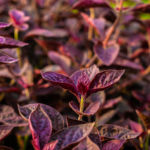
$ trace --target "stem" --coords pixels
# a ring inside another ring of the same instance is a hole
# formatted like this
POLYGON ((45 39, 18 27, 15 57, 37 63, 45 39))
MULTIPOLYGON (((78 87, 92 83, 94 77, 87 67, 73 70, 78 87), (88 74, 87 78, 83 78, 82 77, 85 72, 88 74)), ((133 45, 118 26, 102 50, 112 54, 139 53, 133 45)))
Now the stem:
MULTIPOLYGON (((120 3, 120 9, 119 14, 114 23, 109 31, 108 35, 106 37, 103 42, 103 46, 106 47, 107 43, 111 36, 116 27, 119 22, 122 15, 122 11, 123 5, 124 0, 121 0, 120 3)), ((86 66, 87 67, 91 66, 97 57, 96 53, 88 63, 86 66)))
POLYGON ((28 139, 29 136, 27 134, 24 138, 24 143, 23 150, 26 150, 28 139))
MULTIPOLYGON (((81 95, 80 106, 80 112, 83 112, 84 106, 84 95, 81 95)), ((82 120, 82 115, 79 115, 79 116, 78 120, 82 120)))
MULTIPOLYGON (((19 66, 21 67, 22 66, 21 57, 21 53, 20 48, 17 48, 17 53, 19 60, 19 66)), ((14 36, 15 40, 18 40, 19 39, 18 34, 19 32, 17 28, 15 28, 14 31, 14 36)))
MULTIPOLYGON (((139 138, 140 146, 143 150, 143 141, 141 135, 139 138)), ((138 123, 141 124, 142 124, 141 120, 138 116, 138 123)))
POLYGON ((145 150, 148 150, 149 145, 149 141, 150 131, 148 131, 148 134, 146 140, 145 146, 145 150))

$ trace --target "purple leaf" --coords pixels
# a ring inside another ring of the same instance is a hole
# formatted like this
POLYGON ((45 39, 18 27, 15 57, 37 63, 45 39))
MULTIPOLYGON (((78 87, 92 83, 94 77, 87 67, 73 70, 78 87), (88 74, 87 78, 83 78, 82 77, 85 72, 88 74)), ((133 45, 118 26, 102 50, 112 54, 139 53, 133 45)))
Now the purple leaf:
POLYGON ((14 93, 12 92, 17 93, 21 93, 21 90, 20 89, 16 87, 7 86, 5 87, 0 87, 0 92, 9 93, 14 93))
POLYGON ((109 70, 107 71, 103 71, 97 74, 93 80, 92 80, 90 84, 88 94, 87 92, 87 97, 93 93, 95 93, 99 91, 104 90, 110 87, 114 84, 119 81, 125 70, 109 70))
POLYGON ((63 55, 53 51, 49 51, 51 52, 48 52, 48 56, 50 59, 51 60, 56 64, 59 65, 69 76, 71 69, 71 59, 70 59, 67 57, 63 55))
POLYGON ((48 71, 50 72, 41 73, 42 77, 49 82, 54 85, 59 86, 63 88, 67 89, 78 97, 77 89, 76 88, 73 82, 69 77, 58 73, 52 72, 48 71))
POLYGON ((143 130, 142 126, 138 123, 130 120, 129 123, 130 126, 133 131, 138 132, 143 132, 143 130))
POLYGON ((4 44, 5 42, 5 38, 1 36, 0 37, 0 44, 4 44))
POLYGON ((102 150, 119 150, 125 142, 127 140, 112 140, 108 142, 103 146, 102 150))
POLYGON ((90 81, 92 81, 92 80, 95 76, 95 75, 99 73, 99 70, 96 65, 91 66, 90 68, 84 69, 77 71, 73 74, 72 74, 70 78, 72 79, 75 85, 76 86, 77 86, 78 78, 81 77, 81 76, 83 72, 89 77, 90 81))
POLYGON ((147 102, 148 100, 148 96, 145 94, 139 91, 132 91, 133 96, 141 102, 147 102))
MULTIPOLYGON (((92 131, 90 132, 89 137, 94 143, 98 145, 101 150, 102 145, 101 147, 102 143, 101 145, 101 139, 99 135, 99 133, 97 129, 98 128, 93 127, 92 131)), ((71 126, 85 124, 87 123, 85 122, 73 119, 66 117, 67 121, 67 126, 71 126)))
POLYGON ((12 38, 5 37, 5 43, 4 44, 0 44, 0 49, 3 48, 13 48, 22 47, 28 45, 28 43, 26 43, 12 39, 12 38))
POLYGON ((85 95, 87 92, 89 88, 90 81, 89 77, 86 73, 82 72, 81 76, 78 78, 77 83, 77 89, 79 92, 80 93, 82 94, 80 95, 85 95))
MULTIPOLYGON (((48 116, 50 119, 52 123, 52 127, 56 130, 60 130, 60 129, 64 128, 64 123, 63 119, 61 115, 58 111, 51 107, 43 104, 39 104, 41 105, 41 107, 48 116)), ((32 114, 30 113, 34 111, 38 104, 28 104, 30 105, 26 105, 22 107, 18 105, 19 112, 22 117, 27 120, 29 119, 29 115, 32 114)))
POLYGON ((86 21, 88 25, 91 25, 102 38, 103 40, 105 36, 105 31, 104 33, 105 27, 105 20, 102 18, 95 19, 91 19, 89 16, 84 13, 81 13, 81 15, 85 21, 86 21))
POLYGON ((73 5, 73 9, 81 9, 85 8, 98 7, 103 7, 110 8, 109 4, 105 1, 101 0, 81 0, 77 2, 73 5))
POLYGON ((72 149, 75 150, 85 150, 83 149, 89 150, 93 149, 94 150, 100 150, 98 146, 94 143, 91 141, 89 137, 86 137, 85 139, 80 142, 77 146, 72 149))
POLYGON ((23 40, 25 41, 30 38, 37 36, 50 37, 61 37, 59 38, 64 37, 68 36, 68 32, 66 30, 60 29, 47 30, 45 29, 40 28, 38 29, 34 29, 30 31, 24 36, 23 40))
POLYGON ((59 141, 56 146, 54 150, 57 150, 62 149, 62 150, 72 145, 77 144, 87 136, 88 136, 92 129, 93 129, 94 123, 86 123, 88 124, 77 125, 68 127, 60 131, 59 131, 51 136, 50 141, 51 142, 57 140, 59 141))
POLYGON ((0 29, 3 28, 10 26, 12 23, 8 23, 0 22, 0 29))
POLYGON ((46 0, 36 0, 37 4, 41 7, 44 7, 45 1, 46 0))
POLYGON ((109 44, 105 49, 102 44, 103 43, 98 42, 94 45, 94 51, 97 55, 100 60, 107 66, 109 66, 113 63, 117 56, 119 52, 119 48, 120 49, 118 44, 114 43, 113 44, 107 43, 109 44))
POLYGON ((45 150, 54 150, 55 147, 58 142, 58 140, 54 141, 45 145, 46 146, 42 149, 45 150))
POLYGON ((5 55, 7 54, 0 53, 0 64, 6 64, 13 63, 18 61, 18 59, 10 57, 11 56, 5 55))
POLYGON ((100 134, 100 136, 108 138, 117 139, 125 139, 123 140, 135 138, 141 134, 141 132, 139 132, 137 133, 131 130, 121 127, 113 125, 105 124, 106 125, 102 125, 97 128, 100 134))
POLYGON ((40 104, 39 104, 35 110, 30 114, 29 119, 29 125, 31 132, 33 140, 34 145, 40 150, 43 150, 44 146, 47 144, 52 132, 52 126, 51 121, 47 115, 41 107, 40 104))
POLYGON ((0 149, 3 150, 12 150, 14 149, 4 146, 0 146, 0 149))
POLYGON ((150 4, 139 4, 133 8, 132 11, 137 12, 139 12, 150 13, 150 4))
POLYGON ((126 67, 138 70, 143 70, 144 69, 141 65, 129 60, 121 58, 122 57, 119 57, 115 59, 113 63, 113 65, 118 65, 119 66, 126 67))
POLYGON ((19 30, 20 30, 24 31, 28 29, 29 25, 28 27, 28 24, 24 23, 26 22, 31 18, 29 16, 25 16, 24 12, 23 12, 19 10, 14 9, 9 11, 9 15, 13 23, 13 26, 19 30))
POLYGON ((0 125, 0 141, 4 138, 10 133, 14 126, 10 125, 0 125))

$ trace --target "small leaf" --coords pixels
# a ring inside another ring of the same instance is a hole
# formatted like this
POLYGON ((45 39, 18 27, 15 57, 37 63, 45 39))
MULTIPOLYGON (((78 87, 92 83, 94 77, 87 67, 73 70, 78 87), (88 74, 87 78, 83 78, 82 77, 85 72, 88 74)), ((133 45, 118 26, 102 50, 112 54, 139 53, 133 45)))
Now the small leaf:
POLYGON ((77 144, 87 136, 88 136, 88 135, 91 131, 93 129, 94 123, 86 123, 88 124, 77 125, 68 127, 62 130, 57 132, 58 133, 53 134, 51 138, 50 137, 50 142, 57 140, 59 141, 56 146, 54 150, 57 150, 62 149, 62 150, 72 145, 77 144))
POLYGON ((58 142, 58 140, 54 141, 50 143, 49 143, 46 145, 45 146, 43 149, 44 150, 54 150, 55 147, 58 142))
MULTIPOLYGON (((52 122, 52 126, 55 130, 59 130, 63 128, 64 128, 64 122, 62 117, 60 113, 55 109, 49 106, 42 104, 40 104, 45 113, 46 113, 52 122)), ((19 112, 22 117, 26 120, 30 119, 29 118, 29 115, 35 110, 38 104, 28 104, 30 105, 26 105, 22 107, 18 105, 19 112)))
POLYGON ((108 142, 103 146, 102 150, 119 150, 125 142, 127 140, 112 140, 108 142))
POLYGON ((91 141, 89 137, 87 137, 82 141, 77 145, 77 146, 72 149, 75 150, 85 150, 83 149, 90 150, 100 150, 98 146, 96 144, 91 141))
POLYGON ((26 43, 12 39, 12 38, 5 37, 5 43, 4 44, 0 44, 0 49, 3 48, 13 48, 22 47, 28 45, 28 43, 26 43))
POLYGON ((148 100, 148 96, 145 94, 139 91, 132 91, 133 96, 141 102, 147 102, 148 100))
POLYGON ((125 71, 126 70, 110 70, 106 71, 103 71, 97 74, 93 80, 92 80, 90 84, 88 94, 87 92, 87 97, 93 93, 97 93, 96 92, 104 90, 110 87, 117 82, 118 82, 125 71))
POLYGON ((81 15, 85 21, 86 21, 88 25, 92 26, 96 31, 102 38, 103 40, 105 36, 105 31, 104 33, 105 29, 105 20, 102 18, 95 19, 91 19, 89 16, 84 13, 81 13, 81 15))
POLYGON ((42 77, 46 80, 52 84, 56 86, 59 86, 63 88, 67 89, 78 97, 77 89, 76 88, 72 80, 73 79, 68 78, 70 77, 57 73, 53 72, 48 71, 50 72, 41 73, 42 77))
POLYGON ((0 146, 0 150, 12 150, 14 149, 4 146, 0 146))
POLYGON ((0 141, 4 138, 10 133, 14 126, 10 125, 0 125, 0 141))
POLYGON ((145 115, 137 110, 136 111, 137 115, 139 116, 142 121, 144 125, 147 130, 150 128, 150 117, 145 115))
POLYGON ((97 55, 100 60, 107 66, 110 66, 115 60, 119 52, 119 48, 120 49, 118 44, 114 43, 112 44, 114 45, 108 45, 105 49, 101 43, 97 42, 94 46, 94 51, 97 55))
POLYGON ((0 54, 0 64, 6 64, 13 63, 18 61, 18 59, 13 58, 5 54, 1 53, 0 54))
POLYGON ((35 110, 30 114, 29 119, 29 125, 31 132, 34 144, 36 144, 34 145, 40 149, 38 150, 42 150, 46 144, 47 144, 52 132, 52 126, 51 121, 47 115, 44 111, 40 106, 40 103, 35 110))
POLYGON ((135 138, 141 134, 141 132, 139 132, 137 133, 131 130, 121 127, 113 125, 105 124, 106 125, 102 125, 97 128, 100 134, 100 136, 108 138, 117 139, 125 139, 123 140, 135 138))
POLYGON ((12 23, 8 23, 0 22, 0 29, 3 28, 10 26, 12 23))
POLYGON ((77 2, 73 5, 73 9, 81 9, 85 8, 98 7, 110 8, 109 4, 105 1, 101 0, 81 0, 77 2))
POLYGON ((5 42, 5 38, 1 36, 0 37, 0 44, 4 44, 5 42))
POLYGON ((142 126, 138 123, 130 120, 129 123, 130 126, 133 131, 138 132, 143 132, 143 130, 142 126))

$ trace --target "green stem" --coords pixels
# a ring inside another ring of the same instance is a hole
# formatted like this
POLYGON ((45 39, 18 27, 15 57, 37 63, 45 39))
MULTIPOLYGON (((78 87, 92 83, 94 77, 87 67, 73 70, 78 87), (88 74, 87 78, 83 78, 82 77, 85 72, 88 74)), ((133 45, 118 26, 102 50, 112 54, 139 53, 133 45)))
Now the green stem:
MULTIPOLYGON (((81 95, 80 106, 80 112, 83 112, 84 106, 84 95, 81 95)), ((82 120, 82 115, 79 115, 79 116, 78 120, 82 120)))
POLYGON ((149 148, 149 141, 150 131, 148 131, 148 134, 146 140, 145 146, 145 150, 148 150, 149 148))
POLYGON ((24 145, 23 150, 26 150, 28 139, 29 136, 27 134, 24 138, 24 145))
MULTIPOLYGON (((21 67, 22 66, 21 57, 21 53, 20 48, 17 48, 17 53, 19 60, 19 66, 21 67)), ((14 31, 14 36, 15 40, 18 40, 19 39, 18 34, 19 32, 17 28, 15 28, 14 31)))

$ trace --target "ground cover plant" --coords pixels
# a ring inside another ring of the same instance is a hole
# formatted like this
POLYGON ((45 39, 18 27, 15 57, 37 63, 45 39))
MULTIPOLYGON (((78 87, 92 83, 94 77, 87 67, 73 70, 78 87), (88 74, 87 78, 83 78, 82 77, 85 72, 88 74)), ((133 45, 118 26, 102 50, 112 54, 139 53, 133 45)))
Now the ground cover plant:
POLYGON ((0 150, 104 150, 150 150, 150 84, 150 0, 47 0, 0 0, 0 150))

